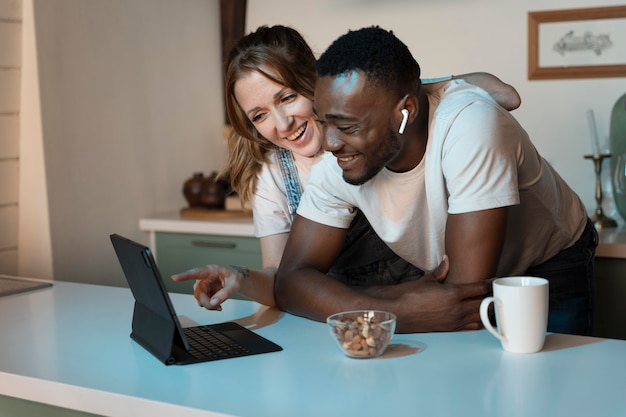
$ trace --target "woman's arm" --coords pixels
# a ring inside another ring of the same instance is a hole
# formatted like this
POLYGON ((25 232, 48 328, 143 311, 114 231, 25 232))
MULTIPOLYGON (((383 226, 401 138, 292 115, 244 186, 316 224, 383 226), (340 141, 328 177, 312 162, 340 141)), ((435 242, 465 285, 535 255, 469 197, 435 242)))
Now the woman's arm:
POLYGON ((521 104, 521 99, 516 89, 512 86, 505 83, 497 77, 489 73, 481 72, 475 72, 458 75, 452 75, 449 79, 444 78, 439 81, 435 79, 428 83, 426 79, 424 85, 427 91, 433 91, 440 87, 440 83, 444 83, 452 79, 462 79, 467 82, 481 88, 491 95, 498 104, 504 108, 510 111, 517 109, 521 104))
POLYGON ((462 79, 467 82, 483 89, 489 93, 501 106, 510 111, 517 109, 521 104, 521 97, 514 87, 505 83, 493 74, 482 72, 476 72, 453 76, 451 77, 454 79, 462 79))
POLYGON ((178 282, 187 281, 196 281, 194 288, 194 295, 200 306, 213 310, 221 310, 221 304, 234 294, 238 293, 248 298, 268 306, 276 306, 273 290, 274 279, 289 233, 282 233, 260 238, 263 266, 262 270, 251 270, 245 267, 237 266, 208 265, 194 269, 172 276, 173 280, 178 282))

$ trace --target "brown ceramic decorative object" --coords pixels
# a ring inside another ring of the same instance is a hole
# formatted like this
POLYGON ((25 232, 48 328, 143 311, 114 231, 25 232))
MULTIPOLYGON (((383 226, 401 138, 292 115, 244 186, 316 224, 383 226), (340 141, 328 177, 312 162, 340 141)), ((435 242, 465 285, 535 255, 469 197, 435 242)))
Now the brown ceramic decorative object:
POLYGON ((228 182, 218 178, 217 172, 212 172, 209 176, 204 178, 201 189, 200 201, 202 206, 209 209, 214 209, 223 210, 225 207, 225 202, 227 193, 229 186, 228 182))
POLYGON ((202 206, 201 199, 202 186, 204 178, 204 174, 201 172, 195 172, 193 176, 185 181, 183 185, 183 194, 190 208, 191 207, 198 207, 202 206))

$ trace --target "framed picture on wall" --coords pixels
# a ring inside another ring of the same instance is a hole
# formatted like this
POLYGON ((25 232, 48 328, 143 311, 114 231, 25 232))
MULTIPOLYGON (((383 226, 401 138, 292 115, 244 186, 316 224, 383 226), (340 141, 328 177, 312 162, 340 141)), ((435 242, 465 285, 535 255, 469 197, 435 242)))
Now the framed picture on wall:
POLYGON ((529 80, 554 79, 621 77, 626 76, 626 6, 605 7, 528 12, 528 76, 529 80))

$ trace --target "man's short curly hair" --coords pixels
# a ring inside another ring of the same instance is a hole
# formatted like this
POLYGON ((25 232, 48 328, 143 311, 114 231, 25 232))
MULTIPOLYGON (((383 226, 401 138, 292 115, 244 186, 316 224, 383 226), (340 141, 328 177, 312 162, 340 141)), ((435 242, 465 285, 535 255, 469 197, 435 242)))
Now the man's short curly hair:
POLYGON ((321 55, 316 64, 318 76, 334 76, 353 71, 358 71, 364 73, 369 81, 375 84, 396 90, 401 95, 416 91, 420 83, 420 67, 405 44, 396 37, 393 32, 383 29, 378 26, 372 26, 354 31, 350 31, 333 42, 325 52, 321 55))

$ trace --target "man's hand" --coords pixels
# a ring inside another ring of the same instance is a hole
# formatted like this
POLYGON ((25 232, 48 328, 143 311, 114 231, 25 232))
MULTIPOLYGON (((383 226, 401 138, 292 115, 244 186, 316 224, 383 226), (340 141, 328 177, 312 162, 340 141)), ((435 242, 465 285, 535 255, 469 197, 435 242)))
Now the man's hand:
POLYGON ((407 286, 406 291, 396 300, 399 308, 397 324, 399 333, 469 330, 474 330, 482 328, 479 311, 481 301, 491 293, 491 280, 468 284, 444 284, 449 270, 449 258, 445 256, 440 264, 434 271, 418 280, 402 284, 407 286))
POLYGON ((195 280, 194 289, 194 296, 200 306, 212 310, 221 310, 221 304, 229 298, 241 288, 241 281, 244 277, 242 272, 238 269, 231 267, 227 267, 216 265, 208 265, 206 266, 197 268, 172 276, 172 279, 177 282, 195 280))
POLYGON ((449 257, 446 255, 444 255, 442 260, 435 270, 432 271, 430 275, 434 279, 439 283, 443 283, 447 277, 450 268, 449 257))
POLYGON ((379 299, 384 299, 391 303, 389 309, 397 315, 397 333, 405 333, 468 330, 482 329, 479 313, 480 304, 483 298, 489 295, 491 290, 491 280, 468 284, 445 284, 450 265, 448 257, 445 255, 438 267, 430 273, 415 281, 405 282, 397 285, 379 286, 362 289, 360 292, 379 299))

